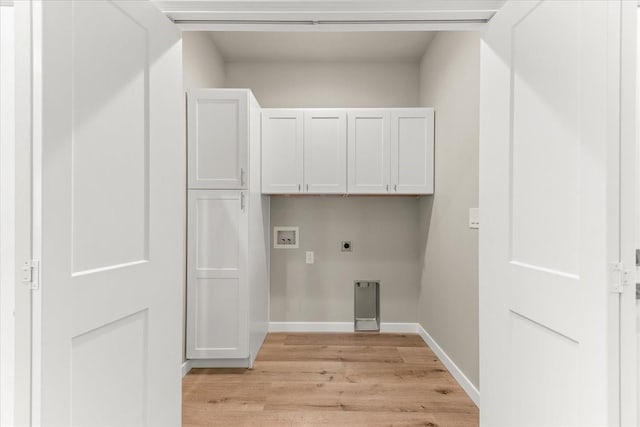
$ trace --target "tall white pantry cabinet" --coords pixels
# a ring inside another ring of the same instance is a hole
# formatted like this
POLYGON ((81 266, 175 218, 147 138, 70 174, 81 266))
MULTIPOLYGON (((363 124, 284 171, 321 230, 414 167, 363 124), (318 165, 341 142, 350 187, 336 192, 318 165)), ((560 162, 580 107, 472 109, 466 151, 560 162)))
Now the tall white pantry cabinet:
POLYGON ((186 355, 196 366, 236 366, 251 367, 268 330, 269 250, 269 196, 261 196, 261 156, 260 145, 261 123, 261 108, 250 91, 243 89, 192 89, 187 92, 188 170, 187 266, 187 316, 186 355))

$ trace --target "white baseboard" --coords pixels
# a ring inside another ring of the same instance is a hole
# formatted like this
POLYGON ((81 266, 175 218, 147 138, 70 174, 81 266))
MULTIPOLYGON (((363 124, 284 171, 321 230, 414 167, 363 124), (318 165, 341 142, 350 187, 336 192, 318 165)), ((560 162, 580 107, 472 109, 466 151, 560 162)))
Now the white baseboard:
POLYGON ((427 332, 421 325, 416 324, 418 333, 439 359, 458 383, 478 408, 480 404, 480 395, 479 391, 460 369, 457 366, 453 361, 427 332))
POLYGON ((418 331, 417 329, 419 325, 416 323, 388 323, 382 322, 380 326, 380 332, 385 333, 417 333, 418 331))
POLYGON ((249 358, 235 359, 190 359, 191 368, 250 368, 250 356, 249 358))
POLYGON ((187 360, 183 362, 182 367, 182 377, 186 376, 192 368, 192 365, 190 360, 187 360))
MULTIPOLYGON (((269 327, 269 332, 354 332, 354 322, 270 322, 269 327)), ((388 333, 417 333, 418 324, 414 323, 389 323, 381 322, 381 332, 388 333)))
POLYGON ((354 324, 351 322, 269 322, 269 332, 353 332, 354 324))

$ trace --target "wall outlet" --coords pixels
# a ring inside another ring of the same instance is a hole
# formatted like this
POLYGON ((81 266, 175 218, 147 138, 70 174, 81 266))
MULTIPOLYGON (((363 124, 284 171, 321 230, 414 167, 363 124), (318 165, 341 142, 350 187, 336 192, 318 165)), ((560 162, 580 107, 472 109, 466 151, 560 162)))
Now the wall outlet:
POLYGON ((479 229, 479 224, 480 226, 479 219, 479 208, 470 208, 469 211, 469 228, 474 229, 479 229))
POLYGON ((306 251, 306 263, 309 264, 314 264, 314 252, 312 251, 306 251))

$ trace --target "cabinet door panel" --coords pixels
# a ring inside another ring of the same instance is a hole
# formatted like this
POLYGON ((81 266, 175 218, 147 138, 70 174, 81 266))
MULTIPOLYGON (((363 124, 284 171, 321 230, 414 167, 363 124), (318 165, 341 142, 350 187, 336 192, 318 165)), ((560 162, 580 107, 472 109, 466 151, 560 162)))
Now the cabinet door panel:
POLYGON ((188 118, 189 188, 226 189, 244 188, 246 184, 244 175, 247 171, 247 147, 248 143, 247 114, 247 93, 243 91, 236 91, 209 89, 195 89, 188 92, 188 118))
POLYGON ((433 109, 421 109, 407 109, 392 111, 391 116, 391 151, 392 155, 391 170, 391 182, 394 192, 401 194, 433 194, 434 135, 434 118, 433 109))
POLYGON ((298 110, 263 110, 262 117, 262 192, 268 194, 286 194, 297 193, 302 190, 303 172, 303 113, 298 110))
POLYGON ((317 110, 319 111, 305 111, 304 116, 304 189, 306 193, 328 194, 333 193, 346 194, 346 111, 317 110))
POLYGON ((247 312, 249 304, 247 286, 247 233, 248 225, 243 191, 205 190, 190 190, 189 195, 188 247, 187 322, 187 357, 192 359, 227 358, 240 358, 248 356, 248 322, 247 312))
POLYGON ((390 114, 388 110, 348 111, 348 192, 354 194, 386 194, 389 190, 390 168, 390 114))

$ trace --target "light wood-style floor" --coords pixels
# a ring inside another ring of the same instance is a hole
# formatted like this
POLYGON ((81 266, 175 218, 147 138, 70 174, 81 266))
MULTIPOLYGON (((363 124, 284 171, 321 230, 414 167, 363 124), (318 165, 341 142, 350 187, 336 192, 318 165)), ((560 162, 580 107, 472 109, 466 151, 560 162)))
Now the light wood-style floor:
POLYGON ((309 426, 316 425, 349 426, 478 426, 478 409, 418 335, 361 333, 343 334, 309 333, 270 333, 267 338, 252 369, 194 369, 183 379, 183 426, 309 426))

